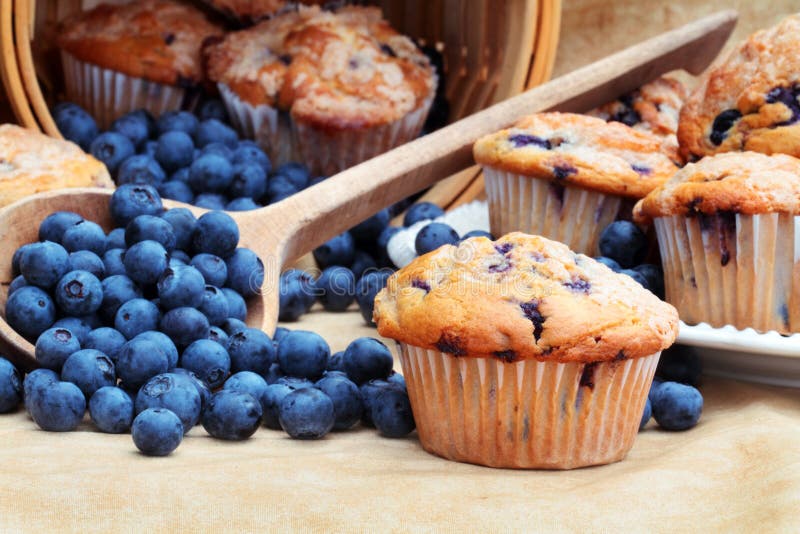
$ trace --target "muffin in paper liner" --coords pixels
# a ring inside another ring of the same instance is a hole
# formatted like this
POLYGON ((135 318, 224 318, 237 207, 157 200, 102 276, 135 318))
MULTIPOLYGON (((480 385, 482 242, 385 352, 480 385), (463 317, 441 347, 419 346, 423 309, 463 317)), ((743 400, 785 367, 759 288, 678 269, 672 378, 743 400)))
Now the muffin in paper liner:
POLYGON ((78 104, 90 113, 101 128, 106 129, 118 117, 126 113, 142 108, 157 116, 167 111, 185 108, 191 108, 199 93, 190 96, 185 89, 129 76, 119 72, 80 61, 62 50, 61 55, 64 73, 66 94, 69 100, 78 104))
POLYGON ((449 459, 496 467, 564 469, 620 461, 632 447, 660 352, 674 342, 679 322, 676 310, 626 276, 614 272, 589 257, 571 252, 564 244, 539 237, 514 232, 494 241, 482 238, 467 239, 457 246, 444 246, 411 262, 392 276, 375 300, 374 319, 381 335, 396 340, 421 443, 426 450, 449 459))
POLYGON ((511 363, 479 357, 457 356, 400 343, 400 357, 420 441, 424 449, 447 459, 496 467, 518 468, 565 469, 615 462, 623 459, 631 448, 637 434, 641 417, 660 353, 645 357, 620 361, 585 363, 564 363, 527 360, 511 363))
POLYGON ((343 6, 329 10, 300 5, 241 31, 228 33, 223 40, 204 48, 209 78, 217 84, 233 123, 244 136, 255 139, 277 166, 296 159, 305 162, 315 174, 329 176, 414 139, 421 132, 436 93, 438 78, 429 58, 408 38, 395 31, 383 17, 379 7, 343 6))
POLYGON ((563 242, 575 251, 596 256, 599 235, 606 226, 618 218, 629 219, 632 203, 669 178, 676 170, 677 153, 675 148, 666 147, 661 138, 649 132, 637 130, 618 122, 606 122, 600 118, 566 113, 540 113, 523 118, 513 127, 481 138, 474 146, 475 161, 483 167, 490 209, 491 231, 495 236, 517 231, 540 235, 563 242))
POLYGON ((773 330, 786 334, 800 331, 800 216, 800 160, 790 156, 741 152, 715 155, 686 166, 670 180, 636 204, 634 215, 641 222, 655 224, 664 271, 667 301, 676 306, 683 321, 689 324, 704 322, 714 327, 732 325, 740 330, 749 327, 762 332, 773 330))
POLYGON ((218 87, 232 123, 243 136, 254 139, 269 156, 274 165, 278 166, 292 161, 303 161, 312 172, 324 176, 329 176, 376 156, 416 138, 422 130, 433 100, 433 95, 424 101, 420 107, 399 119, 388 123, 365 128, 330 131, 292 118, 290 113, 265 104, 255 106, 241 99, 227 85, 219 83, 218 87))

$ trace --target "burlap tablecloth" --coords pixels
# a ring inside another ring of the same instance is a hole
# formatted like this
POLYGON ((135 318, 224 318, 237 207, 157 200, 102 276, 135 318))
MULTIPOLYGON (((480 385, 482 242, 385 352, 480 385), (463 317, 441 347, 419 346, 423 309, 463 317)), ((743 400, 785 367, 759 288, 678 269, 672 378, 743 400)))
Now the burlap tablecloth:
MULTIPOLYGON (((281 432, 262 428, 247 442, 233 443, 214 440, 199 426, 191 431, 174 454, 163 459, 140 456, 128 435, 99 434, 87 422, 76 432, 61 434, 40 431, 23 411, 0 417, 0 530, 15 531, 328 531, 713 531, 798 531, 800 520, 800 391, 706 378, 702 386, 706 406, 700 424, 689 432, 673 433, 657 430, 653 424, 640 434, 627 459, 614 465, 562 472, 498 470, 446 461, 422 451, 415 434, 403 440, 384 439, 368 428, 332 434, 320 441, 294 441, 281 432)), ((294 327, 319 331, 337 351, 357 336, 376 334, 353 312, 344 314, 312 313, 294 327)))

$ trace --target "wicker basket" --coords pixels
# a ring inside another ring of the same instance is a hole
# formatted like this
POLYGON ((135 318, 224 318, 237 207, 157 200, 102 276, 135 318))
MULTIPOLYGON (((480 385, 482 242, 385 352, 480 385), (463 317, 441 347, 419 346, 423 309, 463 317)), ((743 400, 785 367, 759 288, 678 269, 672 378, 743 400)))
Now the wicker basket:
MULTIPOLYGON (((561 0, 395 0, 374 0, 368 3, 378 4, 395 27, 406 34, 441 46, 446 72, 446 94, 450 107, 450 119, 455 120, 549 79, 554 63, 560 24, 561 0)), ((63 87, 59 67, 47 61, 53 29, 58 21, 77 10, 97 4, 99 0, 1 0, 0 5, 0 72, 10 103, 19 123, 31 129, 41 130, 54 137, 61 137, 47 106, 63 87)), ((427 193, 426 198, 445 207, 474 198, 484 190, 478 168, 472 168, 441 182, 427 193)))

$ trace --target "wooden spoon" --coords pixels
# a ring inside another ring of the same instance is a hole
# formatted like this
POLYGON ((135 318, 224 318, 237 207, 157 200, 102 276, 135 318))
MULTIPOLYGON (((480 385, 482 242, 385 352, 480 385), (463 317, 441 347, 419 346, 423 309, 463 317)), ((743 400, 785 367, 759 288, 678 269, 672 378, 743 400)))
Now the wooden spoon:
MULTIPOLYGON (((279 203, 255 211, 230 213, 240 226, 241 246, 252 248, 262 259, 265 266, 265 281, 260 297, 252 299, 248 306, 248 323, 271 333, 275 329, 278 313, 278 279, 281 267, 336 235, 350 228, 381 209, 473 164, 471 149, 475 139, 509 126, 522 115, 547 110, 581 111, 603 104, 661 74, 679 68, 700 73, 718 53, 735 25, 735 11, 724 11, 663 34, 519 95, 338 174, 279 203)), ((11 256, 19 246, 36 240, 39 223, 49 214, 58 210, 74 211, 110 230, 112 225, 107 205, 112 191, 101 189, 73 189, 45 193, 24 199, 0 211, 0 306, 4 311, 8 287, 12 279, 11 256)), ((12 330, 4 320, 0 320, 0 350, 26 369, 36 365, 31 344, 12 330)), ((188 207, 198 216, 206 210, 166 200, 165 207, 188 207)))

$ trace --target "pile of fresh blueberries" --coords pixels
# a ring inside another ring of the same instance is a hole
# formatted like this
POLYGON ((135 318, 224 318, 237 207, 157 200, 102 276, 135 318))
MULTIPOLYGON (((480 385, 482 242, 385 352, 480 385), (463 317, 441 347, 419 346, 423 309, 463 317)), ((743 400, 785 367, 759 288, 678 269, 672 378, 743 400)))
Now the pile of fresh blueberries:
POLYGON ((325 341, 316 333, 278 328, 273 339, 260 330, 246 327, 246 299, 258 293, 264 278, 263 262, 249 249, 238 247, 239 231, 234 219, 222 211, 211 211, 197 218, 187 209, 164 210, 158 192, 150 185, 120 185, 110 199, 110 213, 117 227, 107 235, 99 225, 71 212, 57 212, 46 217, 39 227, 39 242, 23 245, 13 254, 12 267, 18 275, 10 286, 5 312, 8 325, 35 344, 35 356, 41 368, 29 373, 22 384, 19 372, 6 360, 0 358, 0 412, 13 410, 22 399, 33 420, 44 430, 71 431, 82 422, 86 408, 99 431, 117 433, 131 431, 135 445, 145 454, 167 455, 179 445, 184 434, 200 421, 211 437, 232 440, 247 439, 263 421, 269 428, 282 428, 294 438, 321 438, 332 429, 348 429, 360 420, 377 427, 384 436, 401 437, 415 429, 403 378, 392 371, 393 359, 389 350, 375 338, 356 339, 345 351, 332 355, 325 341))
POLYGON ((601 232, 599 244, 599 256, 594 259, 604 264, 614 271, 630 276, 640 284, 663 300, 665 296, 664 279, 662 268, 658 265, 644 262, 649 250, 649 244, 646 234, 634 223, 624 220, 619 220, 610 224, 601 232))
POLYGON ((277 202, 323 179, 311 176, 304 164, 291 162, 274 169, 267 155, 251 140, 239 139, 237 132, 230 126, 224 106, 219 99, 204 100, 195 113, 187 111, 168 111, 156 119, 143 108, 118 117, 107 131, 100 133, 96 122, 84 109, 73 103, 61 103, 53 109, 54 121, 63 135, 104 163, 117 184, 153 185, 163 197, 214 210, 242 211, 277 202))

